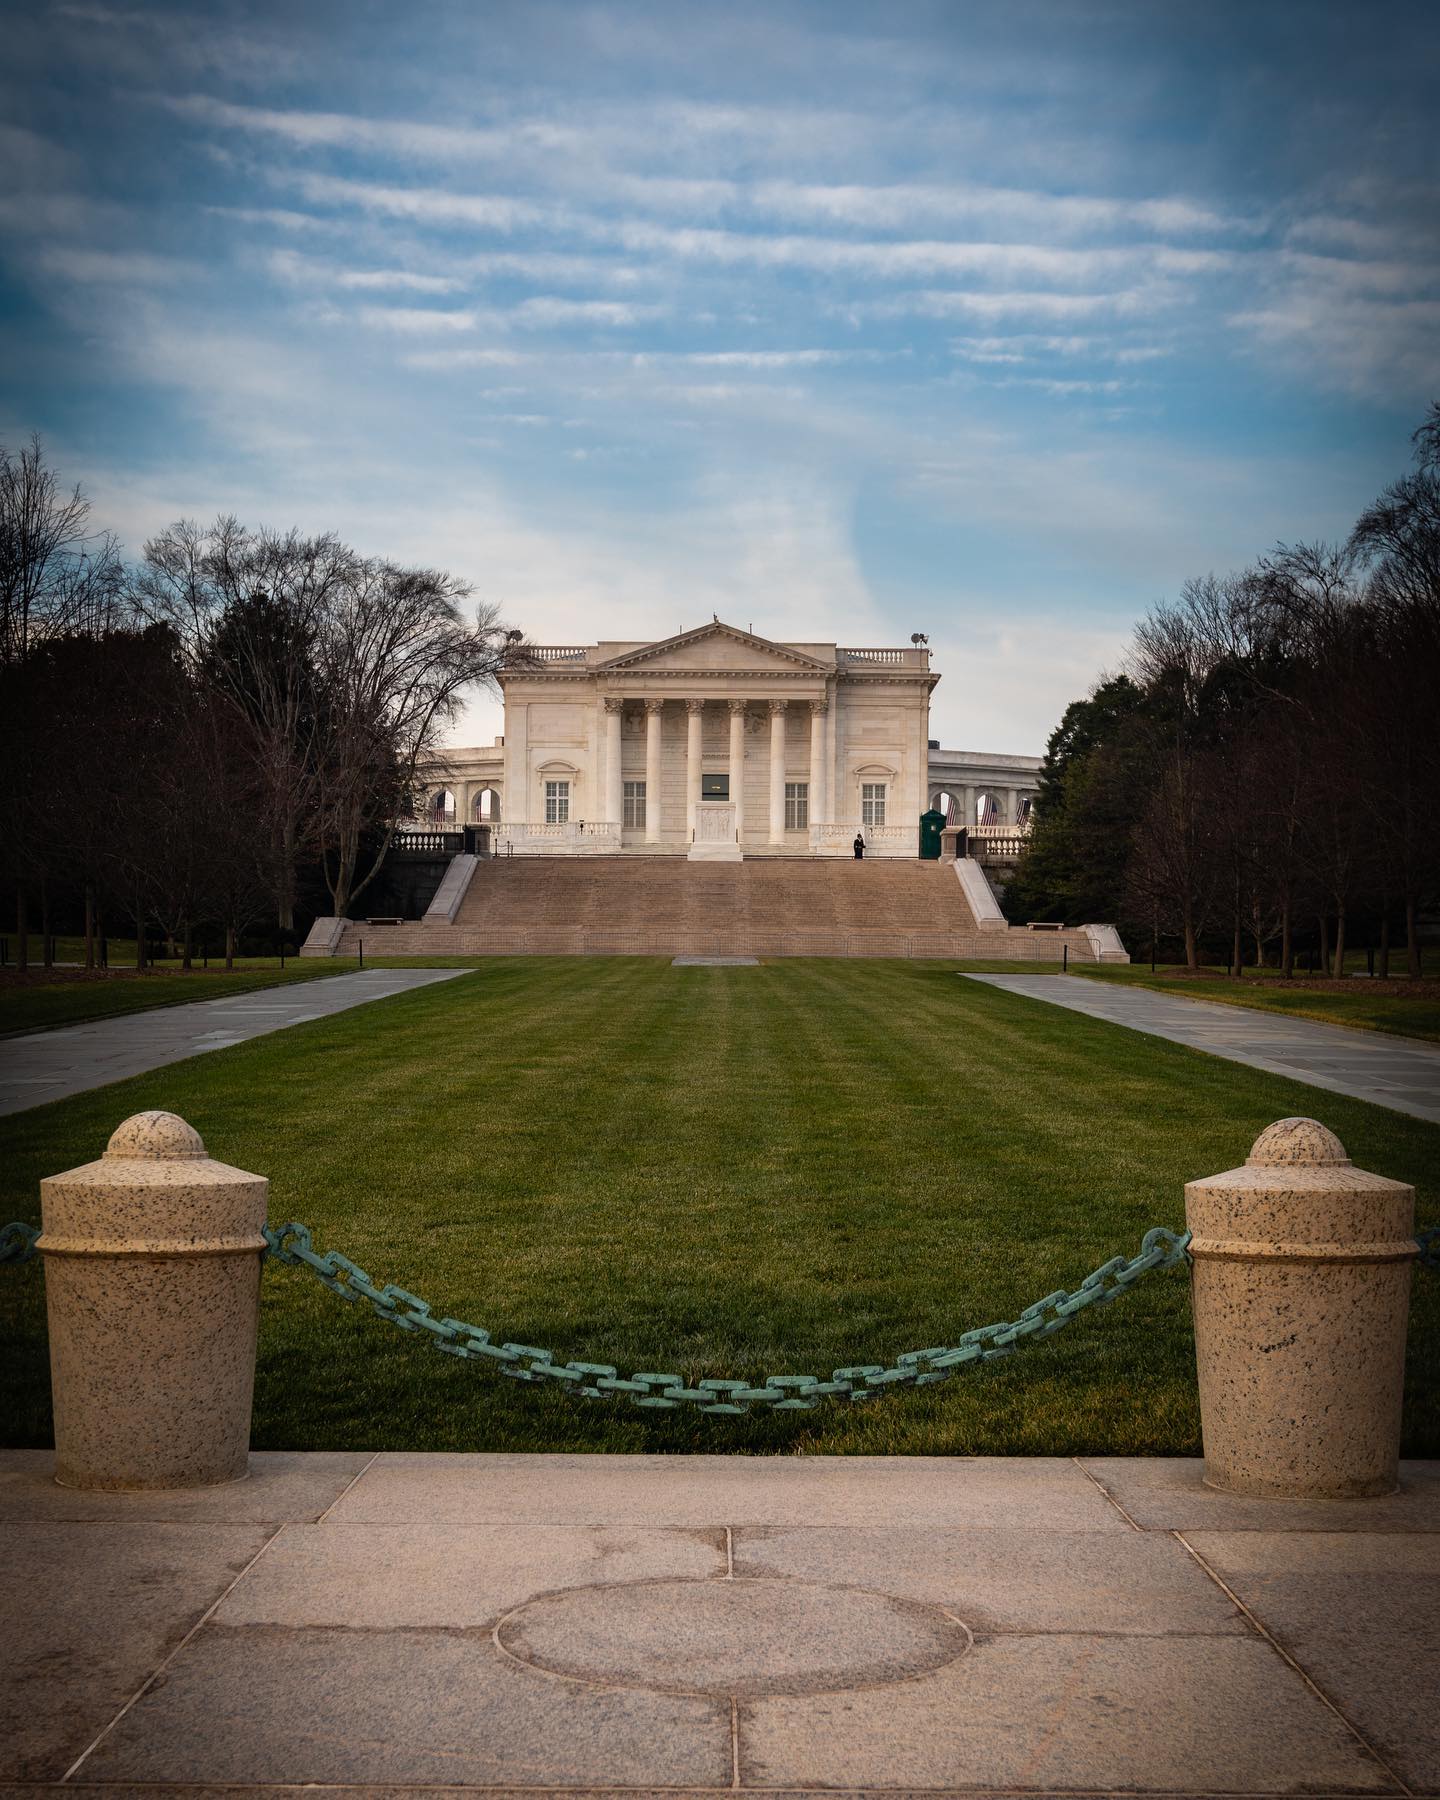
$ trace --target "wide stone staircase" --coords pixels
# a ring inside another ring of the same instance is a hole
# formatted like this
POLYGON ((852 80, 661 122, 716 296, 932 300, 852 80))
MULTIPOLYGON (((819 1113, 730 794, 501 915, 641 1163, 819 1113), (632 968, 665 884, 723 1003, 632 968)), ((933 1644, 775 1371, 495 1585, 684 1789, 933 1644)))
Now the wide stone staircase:
POLYGON ((892 859, 850 860, 749 859, 736 863, 702 863, 667 857, 500 858, 478 863, 452 922, 432 917, 414 922, 347 921, 329 954, 353 957, 361 941, 366 955, 616 954, 808 956, 957 957, 1059 962, 1065 944, 1072 959, 1094 963, 1098 954, 1083 929, 1036 932, 1019 928, 979 928, 952 863, 892 859))

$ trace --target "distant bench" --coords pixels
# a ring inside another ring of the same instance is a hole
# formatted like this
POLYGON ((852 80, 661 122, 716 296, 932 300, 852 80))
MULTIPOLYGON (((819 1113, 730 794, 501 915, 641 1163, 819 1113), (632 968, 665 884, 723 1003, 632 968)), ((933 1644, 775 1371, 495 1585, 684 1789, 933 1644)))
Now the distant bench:
POLYGON ((1029 931, 1060 931, 1066 928, 1062 922, 1031 922, 1026 926, 1029 931))

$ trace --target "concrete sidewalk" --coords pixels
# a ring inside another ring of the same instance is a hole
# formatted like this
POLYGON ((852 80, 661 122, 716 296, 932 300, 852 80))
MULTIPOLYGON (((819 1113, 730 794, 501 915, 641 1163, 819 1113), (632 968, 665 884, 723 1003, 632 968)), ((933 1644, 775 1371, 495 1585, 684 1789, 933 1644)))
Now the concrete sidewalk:
POLYGON ((1408 1465, 1399 1495, 1376 1501, 1299 1503, 1232 1500, 1202 1487, 1198 1463, 1183 1460, 256 1454, 249 1479, 215 1491, 105 1496, 57 1489, 48 1452, 0 1452, 0 1510, 7 1549, 0 1781, 70 1787, 265 1790, 297 1784, 506 1794, 753 1790, 940 1793, 1393 1794, 1440 1792, 1440 1463, 1408 1465))
POLYGON ((1440 1123, 1440 1046, 1380 1033, 1339 1027, 1239 1006, 1078 976, 975 974, 965 978, 1065 1008, 1327 1090, 1380 1105, 1434 1123, 1440 1123))
POLYGON ((468 973, 465 969, 375 969, 306 981, 293 986, 258 990, 216 1000, 164 1007, 0 1040, 0 1115, 10 1114, 111 1083, 177 1061, 468 973))

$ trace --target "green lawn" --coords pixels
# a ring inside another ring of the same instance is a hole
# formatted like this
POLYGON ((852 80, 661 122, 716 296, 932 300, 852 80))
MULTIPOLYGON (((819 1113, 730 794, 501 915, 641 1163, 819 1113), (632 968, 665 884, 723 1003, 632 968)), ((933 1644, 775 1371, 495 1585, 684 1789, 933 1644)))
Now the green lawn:
POLYGON ((71 1024, 189 1002, 212 1000, 350 971, 358 965, 353 961, 314 960, 301 962, 291 958, 282 972, 274 960, 262 965, 244 965, 232 971, 194 969, 187 973, 172 965, 146 972, 115 972, 20 985, 0 985, 0 1035, 71 1024))
MULTIPOLYGON (((272 1176, 271 1220, 307 1219, 320 1242, 501 1337, 553 1346, 558 1355, 697 1376, 814 1372, 947 1342, 1079 1278, 1154 1223, 1182 1226, 1182 1182, 1238 1164, 1263 1126, 1293 1112, 1318 1113, 1359 1163, 1418 1184, 1424 1220, 1440 1218, 1440 1129, 961 979, 949 963, 787 960, 753 968, 672 968, 664 958, 517 958, 486 961, 466 978, 214 1053, 93 1094, 0 1120, 0 1217, 36 1219, 38 1178, 98 1154, 115 1123, 142 1106, 170 1106, 201 1128, 214 1155, 272 1176)), ((1181 1272, 1151 1276, 1126 1299, 1007 1359, 935 1386, 809 1413, 729 1420, 577 1402, 458 1361, 332 1297, 309 1276, 271 1264, 264 1275, 255 1439, 257 1446, 518 1450, 1191 1453, 1199 1446, 1187 1288, 1181 1272)), ((0 1408, 11 1444, 44 1444, 49 1428, 41 1276, 35 1264, 0 1273, 0 1331, 15 1347, 0 1367, 0 1408)), ((1440 1452, 1439 1281, 1420 1276, 1412 1331, 1407 1453, 1440 1452)))
POLYGON ((1201 999, 1440 1043, 1440 1000, 1390 992, 1386 982, 1358 979, 1346 990, 1305 987, 1303 976, 1293 978, 1293 985, 1259 985, 1251 972, 1237 980, 1222 977, 1194 979, 1175 976, 1162 969, 1152 976, 1147 965, 1103 967, 1072 965, 1078 973, 1104 980, 1115 980, 1201 999))

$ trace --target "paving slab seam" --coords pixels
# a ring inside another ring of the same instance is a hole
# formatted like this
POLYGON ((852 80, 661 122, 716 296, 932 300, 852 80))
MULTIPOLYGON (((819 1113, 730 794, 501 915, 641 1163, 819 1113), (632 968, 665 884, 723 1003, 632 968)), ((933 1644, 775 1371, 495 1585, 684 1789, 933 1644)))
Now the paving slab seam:
MULTIPOLYGON (((454 1783, 384 1783, 146 1781, 140 1784, 129 1780, 64 1782, 66 1793, 90 1793, 111 1800, 145 1800, 157 1791, 179 1795, 232 1796, 232 1800, 255 1794, 298 1796, 423 1796, 476 1795, 488 1800, 657 1800, 658 1796, 690 1796, 697 1800, 725 1800, 737 1791, 732 1785, 573 1786, 454 1783)), ((773 1800, 1284 1800, 1276 1789, 1004 1788, 944 1787, 807 1787, 744 1785, 739 1791, 773 1800)), ((0 1800, 39 1792, 62 1785, 60 1781, 0 1782, 0 1800)), ((1305 1800, 1359 1800, 1355 1789, 1318 1788, 1305 1793, 1305 1800)), ((1440 1800, 1440 1789, 1413 1790, 1410 1800, 1440 1800)))
POLYGON ((153 1687, 281 1535, 286 1526, 281 1522, 223 1591, 208 1607, 74 1761, 61 1777, 61 1785, 67 1783, 115 1727, 153 1687))
POLYGON ((372 1453, 361 1469, 356 1472, 314 1522, 317 1525, 325 1524, 334 1509, 370 1470, 382 1453, 378 1450, 372 1453))
POLYGON ((1104 1498, 1120 1515, 1132 1531, 1140 1532, 1144 1530, 1119 1501, 1091 1471, 1086 1467, 1079 1457, 1075 1456, 1070 1459, 1080 1471, 1099 1491, 1104 1498))
POLYGON ((1362 1749, 1395 1785, 1401 1794, 1416 1800, 1416 1792, 1397 1773, 1342 1708, 1319 1684, 1288 1649, 1282 1644, 1201 1553, 1188 1540, 1183 1531, 1175 1530, 1170 1533, 1211 1580, 1222 1590, 1253 1629, 1292 1670, 1315 1697, 1325 1706, 1353 1737, 1362 1749))
MULTIPOLYGON (((15 1781, 0 1783, 0 1800, 42 1792, 64 1785, 66 1792, 142 1800, 155 1793, 242 1797, 255 1794, 304 1796, 481 1796, 485 1800, 656 1800, 661 1796, 687 1796, 697 1800, 726 1800, 738 1791, 770 1800, 1283 1800, 1286 1790, 1242 1788, 1211 1789, 970 1787, 813 1787, 742 1785, 707 1786, 651 1784, 642 1788, 589 1784, 582 1786, 397 1782, 367 1783, 191 1781, 146 1780, 140 1784, 127 1777, 113 1781, 15 1781)), ((1363 1800, 1357 1789, 1291 1790, 1309 1800, 1363 1800)), ((1440 1789, 1406 1790, 1410 1800, 1440 1800, 1440 1789)))

